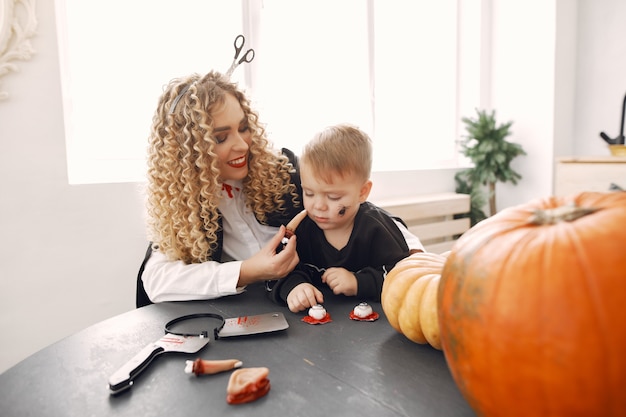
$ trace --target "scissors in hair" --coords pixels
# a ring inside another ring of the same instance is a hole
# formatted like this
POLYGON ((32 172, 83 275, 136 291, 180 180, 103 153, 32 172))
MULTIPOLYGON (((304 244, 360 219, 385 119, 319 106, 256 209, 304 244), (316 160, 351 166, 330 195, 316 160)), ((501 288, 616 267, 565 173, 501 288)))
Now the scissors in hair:
POLYGON ((233 72, 237 66, 244 62, 249 63, 254 59, 255 53, 253 49, 248 49, 239 60, 239 57, 244 47, 245 41, 245 37, 240 34, 235 39, 234 43, 235 53, 233 61, 230 67, 226 73, 229 77, 233 72))

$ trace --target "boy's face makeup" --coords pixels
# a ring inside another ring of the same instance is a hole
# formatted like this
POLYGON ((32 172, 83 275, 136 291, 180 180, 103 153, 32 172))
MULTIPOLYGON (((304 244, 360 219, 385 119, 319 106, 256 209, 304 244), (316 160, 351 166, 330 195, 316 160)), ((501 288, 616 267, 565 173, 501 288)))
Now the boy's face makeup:
POLYGON ((334 230, 353 226, 352 225, 361 203, 367 199, 371 186, 371 181, 364 182, 353 174, 342 176, 336 173, 330 173, 330 182, 326 182, 323 178, 315 176, 312 169, 305 162, 301 160, 300 169, 304 207, 307 211, 309 217, 323 230, 334 230))
POLYGON ((249 149, 252 139, 246 116, 237 99, 232 94, 226 94, 225 105, 213 114, 214 124, 213 136, 216 142, 214 149, 218 157, 218 162, 221 180, 240 180, 246 177, 248 173, 248 165, 249 149))

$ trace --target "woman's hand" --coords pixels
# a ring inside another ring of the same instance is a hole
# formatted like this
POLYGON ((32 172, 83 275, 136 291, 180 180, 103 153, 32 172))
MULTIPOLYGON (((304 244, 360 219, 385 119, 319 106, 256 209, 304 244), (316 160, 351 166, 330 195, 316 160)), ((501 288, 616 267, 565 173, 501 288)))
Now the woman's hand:
POLYGON ((279 230, 269 242, 256 254, 250 258, 242 262, 239 279, 238 286, 244 286, 259 281, 280 279, 284 277, 295 268, 299 261, 299 258, 296 251, 296 235, 292 236, 282 250, 278 253, 276 251, 285 235, 285 227, 281 226, 279 230))

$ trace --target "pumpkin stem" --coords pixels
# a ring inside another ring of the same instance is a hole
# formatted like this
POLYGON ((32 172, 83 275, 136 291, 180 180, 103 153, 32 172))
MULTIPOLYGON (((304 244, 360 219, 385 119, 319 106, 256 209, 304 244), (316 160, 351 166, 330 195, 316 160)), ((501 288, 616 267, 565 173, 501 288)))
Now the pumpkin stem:
POLYGON ((587 215, 596 212, 599 208, 587 208, 578 206, 575 202, 571 202, 571 203, 550 209, 538 209, 534 210, 528 221, 529 223, 538 225, 555 224, 564 221, 570 222, 587 215))

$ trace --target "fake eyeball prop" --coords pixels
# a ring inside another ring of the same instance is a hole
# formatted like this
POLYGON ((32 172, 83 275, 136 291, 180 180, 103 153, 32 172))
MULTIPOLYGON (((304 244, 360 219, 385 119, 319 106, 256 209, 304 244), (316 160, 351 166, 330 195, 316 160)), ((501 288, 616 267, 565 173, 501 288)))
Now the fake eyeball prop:
POLYGON ((324 324, 332 321, 330 316, 327 312, 323 306, 318 304, 319 305, 312 306, 308 311, 308 315, 302 318, 302 322, 303 321, 309 324, 324 324))
POLYGON ((372 308, 368 303, 362 302, 356 306, 350 314, 350 318, 353 320, 362 321, 376 321, 379 317, 378 313, 374 312, 372 308))
POLYGON ((354 308, 354 313, 357 317, 364 318, 372 314, 373 310, 372 310, 371 306, 364 302, 362 302, 354 308))
POLYGON ((319 320, 323 319, 326 315, 327 313, 324 307, 323 306, 318 304, 312 307, 308 310, 308 314, 315 319, 319 320))

